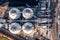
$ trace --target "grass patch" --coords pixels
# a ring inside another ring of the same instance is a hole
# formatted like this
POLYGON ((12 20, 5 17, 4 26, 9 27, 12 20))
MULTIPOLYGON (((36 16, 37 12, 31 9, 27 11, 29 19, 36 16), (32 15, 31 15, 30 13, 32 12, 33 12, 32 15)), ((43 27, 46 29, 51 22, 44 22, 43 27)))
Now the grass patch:
POLYGON ((8 40, 8 39, 2 36, 0 36, 0 40, 8 40))

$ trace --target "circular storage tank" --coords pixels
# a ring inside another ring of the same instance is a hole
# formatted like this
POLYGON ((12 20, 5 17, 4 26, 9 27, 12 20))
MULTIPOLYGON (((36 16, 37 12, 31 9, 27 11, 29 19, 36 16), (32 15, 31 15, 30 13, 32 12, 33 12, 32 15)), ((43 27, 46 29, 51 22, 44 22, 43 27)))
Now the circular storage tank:
POLYGON ((34 29, 34 25, 31 23, 25 23, 22 28, 24 33, 28 34, 32 33, 32 32, 34 29))
POLYGON ((21 28, 20 24, 16 23, 11 23, 9 26, 9 31, 14 34, 18 34, 21 30, 21 28))
POLYGON ((26 19, 29 19, 33 17, 34 13, 32 9, 30 8, 25 8, 22 13, 23 13, 23 17, 26 19))
POLYGON ((20 10, 17 8, 11 8, 9 11, 9 17, 12 19, 18 19, 20 16, 20 10))

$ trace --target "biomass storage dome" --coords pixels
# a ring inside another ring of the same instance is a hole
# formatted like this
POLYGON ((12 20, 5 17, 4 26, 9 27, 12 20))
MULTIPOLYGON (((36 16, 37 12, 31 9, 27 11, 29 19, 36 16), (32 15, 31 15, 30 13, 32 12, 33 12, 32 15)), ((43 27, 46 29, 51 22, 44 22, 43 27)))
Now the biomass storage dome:
POLYGON ((30 8, 25 8, 22 13, 24 18, 27 19, 29 19, 33 17, 34 13, 32 9, 30 8))
POLYGON ((20 24, 16 23, 11 23, 9 26, 9 31, 14 34, 18 34, 21 30, 21 28, 20 24))
POLYGON ((31 23, 25 23, 22 28, 24 33, 28 34, 32 33, 32 32, 34 29, 34 25, 31 23))
POLYGON ((9 11, 9 17, 12 19, 18 19, 20 16, 20 10, 17 8, 11 8, 9 11))

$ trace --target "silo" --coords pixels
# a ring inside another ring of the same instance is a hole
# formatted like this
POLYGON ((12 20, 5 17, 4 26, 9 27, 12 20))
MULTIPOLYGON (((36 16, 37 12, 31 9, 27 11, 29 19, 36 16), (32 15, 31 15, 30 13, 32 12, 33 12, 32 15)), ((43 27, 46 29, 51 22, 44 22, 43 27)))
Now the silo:
POLYGON ((27 19, 29 19, 33 17, 34 13, 32 9, 30 8, 25 8, 22 13, 24 18, 27 19))
POLYGON ((34 29, 34 25, 31 23, 25 23, 22 27, 24 33, 28 34, 32 33, 32 32, 34 29))
POLYGON ((9 31, 14 34, 18 34, 21 30, 21 28, 20 24, 16 23, 12 23, 10 24, 9 25, 9 31))
POLYGON ((9 11, 9 17, 12 19, 18 19, 20 16, 20 10, 17 8, 11 8, 9 11))

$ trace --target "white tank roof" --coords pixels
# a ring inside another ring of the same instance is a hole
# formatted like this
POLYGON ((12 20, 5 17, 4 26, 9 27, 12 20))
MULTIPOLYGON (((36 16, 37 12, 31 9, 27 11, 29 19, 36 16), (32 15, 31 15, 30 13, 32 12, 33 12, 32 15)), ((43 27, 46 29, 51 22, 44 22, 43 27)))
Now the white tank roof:
POLYGON ((48 19, 46 18, 42 18, 41 20, 43 23, 48 21, 48 19))
POLYGON ((31 23, 25 23, 22 28, 24 33, 28 34, 32 33, 32 32, 34 29, 34 25, 31 23))
POLYGON ((58 16, 58 20, 60 18, 59 14, 58 16))
POLYGON ((58 20, 58 26, 60 26, 60 20, 58 20))
POLYGON ((9 11, 9 17, 12 19, 18 19, 20 16, 20 10, 17 8, 11 8, 9 11))
POLYGON ((47 28, 47 26, 40 26, 43 28, 47 28))
POLYGON ((9 26, 9 31, 14 34, 18 34, 21 30, 21 28, 20 24, 16 23, 11 23, 9 26))
POLYGON ((27 19, 29 19, 33 17, 34 13, 32 9, 30 8, 25 8, 22 13, 24 18, 27 19))

